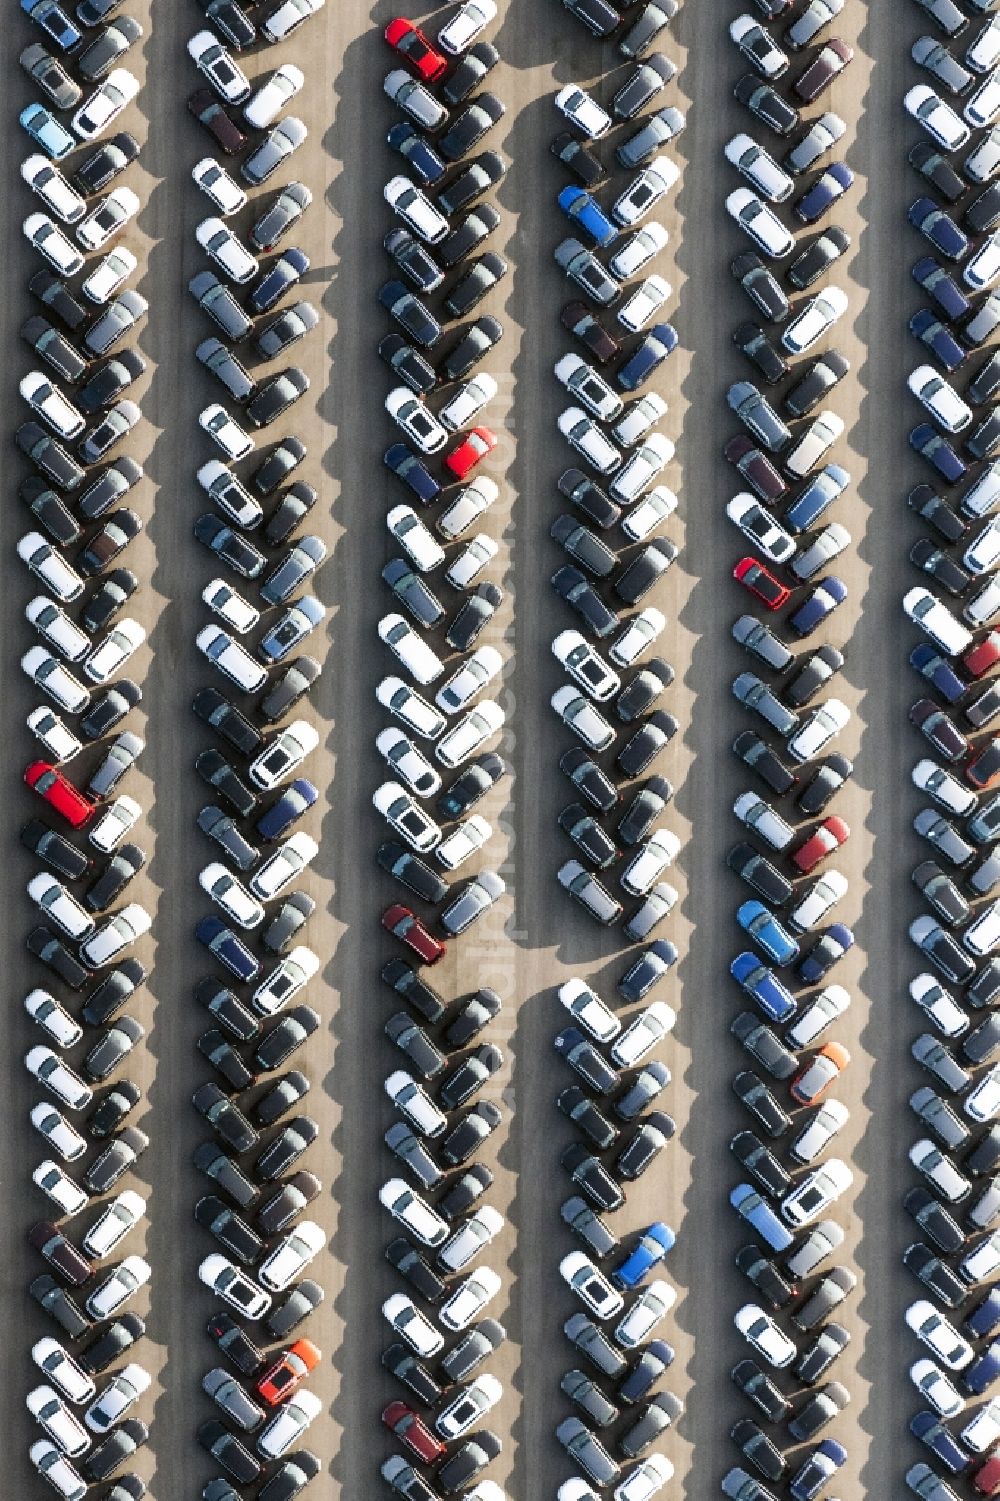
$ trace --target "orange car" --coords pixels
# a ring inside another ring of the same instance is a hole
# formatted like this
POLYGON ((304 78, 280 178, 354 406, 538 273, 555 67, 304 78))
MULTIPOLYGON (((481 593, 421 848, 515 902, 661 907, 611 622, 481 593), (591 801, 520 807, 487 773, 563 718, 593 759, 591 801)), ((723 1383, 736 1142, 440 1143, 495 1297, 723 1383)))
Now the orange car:
POLYGON ((808 1063, 792 1079, 789 1086, 791 1095, 800 1105, 812 1105, 820 1099, 850 1062, 850 1055, 846 1048, 835 1042, 828 1042, 821 1047, 808 1063))
POLYGON ((258 1379, 256 1390, 268 1405, 274 1406, 285 1400, 320 1362, 322 1353, 309 1339, 299 1339, 258 1379))

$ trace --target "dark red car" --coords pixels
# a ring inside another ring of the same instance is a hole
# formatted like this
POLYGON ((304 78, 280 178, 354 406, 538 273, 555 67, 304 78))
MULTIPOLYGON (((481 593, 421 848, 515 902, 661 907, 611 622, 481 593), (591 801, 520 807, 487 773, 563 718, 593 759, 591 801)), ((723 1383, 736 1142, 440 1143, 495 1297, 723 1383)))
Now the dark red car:
POLYGON ((790 589, 780 583, 765 567, 749 557, 744 557, 738 561, 733 570, 733 577, 764 604, 768 610, 775 611, 783 607, 792 595, 790 589))
POLYGON ((73 828, 83 827, 94 814, 95 807, 75 786, 68 778, 55 767, 43 761, 33 761, 24 771, 24 781, 69 822, 73 828))
POLYGON ((787 493, 788 485, 767 455, 747 435, 735 435, 724 445, 723 454, 726 460, 734 465, 759 498, 767 504, 773 504, 787 493))
POLYGON ((304 1338, 295 1342, 257 1381, 256 1390, 266 1403, 273 1406, 283 1401, 296 1389, 309 1373, 318 1366, 322 1358, 319 1348, 309 1340, 304 1338))
POLYGON ((209 132, 223 152, 232 155, 246 145, 248 137, 230 117, 217 98, 209 89, 199 89, 189 96, 188 109, 209 132))
POLYGON ((445 456, 444 463, 453 475, 460 480, 466 478, 473 468, 495 449, 499 441, 497 435, 484 426, 477 426, 470 431, 457 447, 445 456))
POLYGON ((92 1268, 86 1257, 76 1247, 51 1221, 38 1221, 28 1231, 29 1242, 64 1279, 73 1286, 82 1286, 91 1276, 92 1268))
POLYGON ((963 759, 970 751, 970 743, 964 734, 947 714, 933 700, 924 698, 914 702, 908 713, 909 721, 945 759, 953 763, 963 759))
POLYGON ((385 910, 382 917, 382 925, 428 964, 434 964, 445 956, 446 944, 436 939, 413 913, 410 909, 401 904, 394 904, 385 910))
POLYGON ((986 1461, 972 1476, 972 1486, 979 1494, 992 1497, 1000 1494, 1000 1456, 995 1454, 986 1461))
POLYGON ((853 57, 853 49, 840 38, 831 38, 808 65, 792 86, 794 93, 807 104, 813 102, 848 65, 853 57))
POLYGON ((993 738, 975 754, 966 766, 965 773, 967 780, 975 787, 981 790, 990 787, 1000 778, 1000 735, 993 738))
POLYGON ((384 33, 385 40, 404 60, 418 77, 427 82, 434 82, 441 78, 447 69, 448 62, 444 54, 436 50, 421 28, 407 18, 397 17, 386 26, 384 33))
POLYGON ((562 326, 570 332, 603 364, 621 352, 621 343, 599 323, 591 310, 584 302, 577 300, 564 305, 560 315, 562 326))
POLYGON ((446 1447, 427 1427, 418 1415, 403 1401, 394 1401, 387 1405, 381 1414, 383 1423, 419 1458, 427 1463, 435 1462, 447 1453, 446 1447))
POLYGON ((791 856, 793 863, 802 874, 808 874, 820 861, 846 843, 850 833, 849 825, 840 816, 829 816, 814 832, 791 856))
POLYGON ((961 656, 961 665, 975 678, 981 677, 1000 662, 1000 633, 992 630, 983 640, 974 644, 961 656))

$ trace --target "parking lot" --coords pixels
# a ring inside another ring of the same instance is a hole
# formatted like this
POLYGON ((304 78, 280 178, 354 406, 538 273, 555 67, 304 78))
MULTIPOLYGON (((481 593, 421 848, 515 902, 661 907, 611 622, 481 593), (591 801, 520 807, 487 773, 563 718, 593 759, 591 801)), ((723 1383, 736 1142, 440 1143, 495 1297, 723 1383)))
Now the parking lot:
MULTIPOLYGON (((312 259, 302 293, 322 310, 321 328, 295 354, 313 383, 295 430, 306 437, 321 499, 309 522, 331 554, 314 587, 328 609, 312 713, 323 734, 309 773, 323 794, 306 827, 323 841, 308 887, 320 903, 307 939, 324 961, 310 998, 325 1020, 303 1055, 321 1135, 308 1161, 325 1186, 312 1212, 331 1236, 314 1272, 327 1294, 308 1331, 327 1357, 315 1388, 328 1405, 308 1437, 338 1494, 375 1494, 377 1465, 390 1449, 377 1415, 397 1389, 378 1364, 386 1336, 379 1305, 395 1284, 381 1253, 388 1234, 376 1200, 389 1163, 378 1139, 390 1119, 381 1084, 394 1056, 380 1032, 388 1010, 376 971, 388 954, 376 913, 398 894, 371 859, 384 830, 369 802, 378 773, 375 623, 388 607, 375 575, 392 552, 383 517, 393 484, 380 459, 393 434, 382 407, 387 375, 374 350, 386 327, 374 296, 387 268, 377 244, 388 225, 379 186, 394 168, 382 138, 395 117, 381 87, 390 57, 378 34, 396 8, 331 2, 281 52, 307 74, 298 109, 311 131, 295 172, 314 187, 314 204, 295 237, 312 259)), ((504 754, 513 772, 485 810, 501 836, 491 849, 509 890, 501 909, 453 950, 434 981, 449 998, 488 983, 505 997, 501 1025, 490 1032, 508 1056, 499 1091, 510 1121, 490 1158, 507 1227, 492 1259, 506 1274, 500 1317, 509 1336, 492 1368, 508 1389, 493 1424, 506 1445, 491 1474, 513 1498, 551 1494, 570 1469, 551 1432, 568 1410, 557 1385, 569 1362, 559 1326, 572 1307, 556 1268, 571 1239, 557 1221, 566 1186, 557 1159, 572 1134, 552 1103, 567 1077, 550 1044, 563 1019, 553 988, 572 973, 610 989, 621 968, 617 945, 567 902, 553 875, 569 849, 552 816, 567 798, 555 761, 566 744, 547 702, 560 677, 548 643, 570 621, 547 585, 559 557, 547 529, 560 508, 554 481, 568 461, 554 422, 563 402, 550 367, 567 346, 556 317, 567 292, 550 252, 563 231, 552 201, 563 180, 547 149, 557 127, 551 93, 618 65, 551 0, 511 0, 493 37, 502 57, 491 84, 508 108, 491 144, 509 159, 498 244, 513 269, 482 309, 504 319, 506 339, 489 366, 501 383, 503 443, 489 469, 505 487, 487 522, 503 560, 504 754)), ((903 1307, 917 1294, 899 1266, 911 1229, 900 1207, 912 1131, 908 922, 919 906, 911 885, 914 736, 905 719, 914 691, 898 600, 915 577, 905 554, 919 530, 903 499, 915 469, 907 456, 905 376, 916 361, 904 327, 913 303, 905 153, 912 137, 899 102, 912 77, 907 48, 922 28, 919 12, 849 1, 836 30, 855 47, 855 64, 828 100, 858 131, 847 158, 859 181, 837 218, 855 239, 845 274, 853 311, 838 341, 854 365, 839 394, 854 488, 842 507, 856 547, 837 564, 851 591, 851 628, 840 692, 856 715, 848 737, 856 778, 840 807, 854 834, 839 863, 852 882, 847 913, 858 943, 836 976, 856 997, 839 1035, 854 1060, 840 1094, 852 1111, 842 1150, 856 1173, 844 1260, 861 1280, 842 1317, 854 1339, 837 1372, 854 1398, 836 1430, 851 1451, 840 1494, 898 1494, 913 1398, 903 1307)), ((744 1350, 730 1322, 747 1289, 731 1261, 744 1236, 726 1201, 735 1173, 726 1143, 747 1122, 729 1088, 742 1055, 726 1030, 738 1004, 727 972, 738 884, 722 868, 735 832, 731 799, 748 783, 728 744, 747 723, 728 686, 745 662, 728 631, 742 604, 728 575, 737 550, 723 504, 735 487, 720 450, 730 434, 723 389, 739 374, 729 332, 747 309, 727 267, 740 245, 721 205, 733 182, 721 146, 747 120, 729 94, 740 68, 725 30, 731 15, 687 0, 668 38, 689 123, 675 150, 684 175, 665 215, 679 348, 657 388, 669 403, 681 557, 654 598, 670 621, 662 650, 678 671, 669 706, 683 727, 661 767, 678 788, 671 825, 686 838, 676 877, 684 902, 670 929, 681 950, 667 1100, 679 1134, 619 1217, 629 1229, 663 1218, 680 1233, 667 1273, 681 1294, 664 1331, 678 1351, 669 1382, 687 1411, 665 1443, 686 1498, 713 1496, 733 1456, 727 1430, 742 1410, 727 1373, 744 1350)), ((190 763, 205 743, 188 705, 207 676, 192 646, 213 564, 190 538, 201 503, 193 477, 197 411, 217 393, 192 358, 206 325, 184 288, 202 264, 192 233, 203 210, 189 176, 206 143, 184 106, 197 81, 184 49, 200 13, 186 1, 173 7, 130 6, 145 27, 138 134, 145 137, 138 180, 148 195, 137 223, 150 316, 138 343, 152 367, 141 388, 147 481, 139 507, 148 523, 130 562, 144 584, 133 610, 150 635, 141 663, 147 747, 135 788, 148 813, 149 864, 136 894, 156 915, 150 981, 137 1012, 149 1032, 140 1072, 151 1144, 137 1174, 149 1197, 151 1444, 138 1465, 156 1501, 194 1497, 213 1468, 192 1437, 208 1406, 197 1390, 212 1353, 201 1329, 213 1303, 195 1276, 207 1244, 190 1217, 205 1184, 188 1163, 202 1132, 188 1097, 205 1075, 193 1047, 205 1021, 189 993, 208 966, 190 936, 205 907, 196 883, 207 849, 193 822, 205 798, 190 763)), ((18 1485, 28 1487, 25 1347, 45 1326, 24 1290, 39 1268, 24 1231, 41 1210, 27 1190, 27 1168, 40 1155, 26 1116, 34 1095, 20 1061, 29 1033, 20 994, 40 980, 24 961, 25 883, 34 868, 15 832, 38 808, 18 781, 29 743, 22 721, 38 697, 15 664, 30 639, 22 608, 33 591, 13 552, 26 518, 15 493, 23 468, 8 442, 0 555, 12 562, 0 603, 12 798, 8 875, 0 885, 0 954, 15 980, 3 1077, 7 1127, 0 1141, 2 1288, 19 1373, 0 1393, 0 1426, 16 1447, 18 1485)), ((27 202, 8 151, 0 325, 9 351, 1 386, 12 412, 29 353, 17 338, 34 260, 19 231, 27 202)), ((17 62, 24 26, 2 65, 12 109, 33 96, 17 62)), ((247 64, 252 78, 274 64, 258 51, 247 64)))

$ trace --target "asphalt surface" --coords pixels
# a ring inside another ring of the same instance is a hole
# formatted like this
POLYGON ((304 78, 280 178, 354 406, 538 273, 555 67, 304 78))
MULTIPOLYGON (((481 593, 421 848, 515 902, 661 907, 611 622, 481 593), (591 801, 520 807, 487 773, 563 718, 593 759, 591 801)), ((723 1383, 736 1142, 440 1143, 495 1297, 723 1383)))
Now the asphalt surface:
MULTIPOLYGON (((310 711, 324 735, 307 771, 324 795, 309 828, 323 843, 307 887, 321 903, 307 933, 324 966, 308 997, 325 1019, 302 1057, 322 1135, 304 1163, 325 1180, 313 1212, 331 1235, 313 1270, 328 1295, 306 1330, 327 1356, 317 1388, 328 1407, 307 1438, 329 1469, 320 1493, 375 1494, 385 1444, 377 1414, 394 1389, 377 1362, 386 1337, 378 1306, 396 1281, 381 1252, 391 1233, 375 1196, 391 1165, 378 1139, 391 1117, 380 1086, 395 1057, 380 1031, 391 1002, 376 973, 387 953, 376 920, 390 887, 371 867, 382 828, 368 802, 381 770, 371 742, 382 721, 372 691, 387 662, 374 648, 376 619, 388 607, 375 575, 390 553, 383 510, 400 496, 379 462, 391 432, 381 405, 387 378, 373 351, 385 324, 373 298, 386 266, 377 242, 388 226, 379 187, 395 166, 383 142, 393 114, 380 86, 391 60, 378 35, 395 7, 332 2, 289 44, 250 56, 251 78, 294 60, 308 79, 295 107, 311 131, 290 172, 312 186, 315 202, 293 237, 313 260, 303 293, 322 309, 322 326, 295 350, 313 385, 287 425, 310 443, 303 476, 323 492, 309 523, 332 550, 315 588, 329 608, 324 635, 305 648, 326 662, 310 711)), ((558 123, 550 98, 559 85, 623 68, 554 4, 511 0, 494 35, 503 62, 489 81, 508 113, 487 143, 510 158, 497 243, 513 267, 486 310, 503 318, 507 337, 487 367, 501 380, 505 442, 488 468, 504 485, 489 518, 507 597, 490 639, 511 658, 501 699, 509 717, 501 748, 513 774, 482 809, 498 831, 487 858, 509 885, 499 913, 456 946, 434 980, 448 997, 492 983, 507 1003, 491 1034, 508 1055, 498 1086, 510 1123, 486 1155, 509 1227, 489 1258, 506 1279, 497 1308, 509 1339, 491 1366, 508 1390, 493 1422, 506 1447, 491 1472, 513 1498, 550 1494, 571 1469, 551 1435, 566 1410, 557 1379, 573 1361, 559 1328, 572 1306, 556 1267, 571 1241, 557 1220, 565 1186, 556 1159, 571 1135, 553 1100, 567 1079, 550 1046, 563 1017, 553 986, 581 973, 610 995, 623 956, 557 889, 553 872, 567 852, 554 820, 567 792, 555 763, 568 742, 547 704, 558 677, 548 641, 570 621, 546 583, 558 554, 546 531, 562 506, 553 485, 568 456, 554 428, 561 397, 550 367, 565 347, 555 315, 567 291, 550 251, 565 230, 552 201, 562 179, 547 150, 558 123)), ((749 310, 727 269, 742 245, 722 206, 733 183, 720 146, 747 121, 728 93, 741 68, 726 34, 731 8, 683 7, 668 42, 689 124, 676 149, 685 173, 665 215, 680 348, 656 387, 669 402, 680 510, 668 528, 683 554, 654 599, 671 622, 662 647, 679 674, 668 703, 684 727, 660 768, 679 787, 670 823, 686 840, 676 877, 684 900, 668 925, 684 956, 663 994, 681 1013, 664 1056, 675 1074, 666 1101, 680 1132, 614 1223, 619 1232, 664 1217, 680 1234, 667 1271, 680 1296, 662 1331, 678 1348, 669 1383, 688 1410, 666 1442, 684 1496, 710 1497, 734 1455, 725 1433, 742 1409, 727 1372, 743 1351, 729 1321, 748 1290, 731 1265, 742 1236, 725 1200, 734 1178, 726 1142, 745 1121, 729 1089, 743 1056, 725 1029, 740 1004, 727 975, 736 891, 721 862, 736 833, 730 801, 746 783, 727 746, 745 721, 728 688, 745 661, 728 632, 743 603, 726 575, 740 548, 722 507, 735 486, 719 452, 730 432, 722 391, 744 372, 728 336, 749 310)), ((856 547, 836 564, 852 595, 822 639, 848 643, 842 694, 857 712, 844 748, 855 757, 855 783, 838 804, 854 833, 838 864, 852 880, 844 914, 859 942, 841 968, 855 1001, 838 1033, 854 1060, 841 1094, 853 1113, 843 1141, 856 1175, 843 1256, 862 1281, 841 1314, 854 1339, 836 1372, 854 1398, 836 1429, 851 1451, 840 1494, 898 1490, 906 1420, 913 1407, 901 1310, 914 1291, 898 1272, 908 1230, 900 1207, 911 1129, 907 922, 917 907, 909 883, 910 684, 898 600, 910 577, 904 378, 915 357, 904 345, 915 243, 905 227, 907 131, 900 105, 919 14, 853 2, 834 28, 856 47, 855 64, 820 103, 853 123, 847 158, 859 182, 835 217, 855 238, 846 269, 851 325, 836 336, 855 367, 834 402, 850 429, 837 455, 856 480, 840 511, 856 547)), ((189 168, 212 148, 183 107, 198 81, 183 46, 200 22, 195 5, 129 7, 148 28, 134 67, 145 87, 122 123, 145 140, 140 165, 127 179, 148 196, 125 241, 145 257, 139 287, 152 306, 138 343, 152 367, 140 394, 146 423, 131 450, 148 469, 136 502, 148 526, 125 560, 144 580, 133 609, 150 632, 139 660, 147 750, 131 787, 149 813, 135 836, 153 856, 135 894, 155 911, 150 983, 133 1010, 148 1028, 147 1047, 128 1073, 148 1092, 140 1123, 153 1137, 137 1178, 151 1205, 143 1241, 154 1270, 143 1359, 155 1372, 150 1448, 139 1466, 156 1501, 190 1499, 212 1471, 192 1434, 211 1406, 197 1387, 214 1354, 201 1329, 212 1303, 195 1278, 208 1244, 190 1216, 205 1183, 188 1164, 201 1132, 188 1098, 206 1074, 192 1044, 205 1023, 190 989, 209 968, 190 934, 203 909, 195 878, 209 851, 193 822, 206 797, 190 763, 207 740, 188 708, 194 690, 209 680, 192 644, 212 563, 190 537, 202 505, 193 470, 206 457, 196 412, 219 394, 192 355, 208 328, 184 287, 203 263, 192 233, 205 208, 189 168)), ((21 611, 33 588, 15 562, 0 598, 0 633, 8 644, 4 704, 11 731, 9 866, 0 886, 0 949, 10 984, 9 1045, 0 1064, 7 1126, 0 1139, 2 1292, 18 1374, 0 1386, 0 1428, 16 1452, 17 1487, 43 1488, 26 1475, 28 1344, 49 1326, 24 1291, 39 1266, 23 1234, 45 1207, 26 1179, 43 1150, 26 1122, 33 1093, 19 1059, 31 1037, 20 996, 45 978, 21 947, 34 916, 22 892, 33 865, 15 843, 21 820, 38 810, 18 780, 32 748, 23 717, 40 700, 15 665, 32 638, 21 611)), ((23 143, 15 133, 1 202, 0 329, 7 350, 0 390, 12 414, 28 356, 16 328, 31 309, 24 283, 37 265, 18 232, 30 198, 15 177, 23 143)), ((27 518, 14 493, 24 467, 7 444, 0 555, 10 560, 27 518)), ((2 65, 11 114, 32 96, 16 55, 35 34, 17 22, 2 65)))

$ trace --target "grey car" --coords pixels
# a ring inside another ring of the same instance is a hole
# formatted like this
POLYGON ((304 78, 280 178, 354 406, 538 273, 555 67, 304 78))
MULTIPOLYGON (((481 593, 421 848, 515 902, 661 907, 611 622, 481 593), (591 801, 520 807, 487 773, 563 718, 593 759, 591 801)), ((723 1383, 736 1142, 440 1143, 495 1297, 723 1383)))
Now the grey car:
POLYGON ((304 300, 299 300, 282 311, 261 329, 255 339, 256 350, 266 359, 275 358, 316 327, 319 321, 319 316, 312 304, 304 300))
POLYGON ((443 1174, 429 1153, 424 1143, 405 1122, 397 1121, 385 1131, 384 1139, 387 1146, 413 1173, 422 1186, 428 1189, 436 1188, 443 1180, 443 1174))
POLYGON ((505 1338, 505 1329, 496 1320, 484 1319, 468 1330, 463 1337, 442 1359, 441 1368, 451 1382, 456 1383, 466 1380, 502 1343, 505 1338))
POLYGON ((202 1389, 222 1410, 235 1425, 245 1432, 251 1432, 263 1422, 265 1415, 264 1410, 248 1396, 240 1383, 223 1368, 216 1367, 209 1370, 202 1378, 202 1389))
POLYGON ((792 734, 799 724, 799 716, 781 702, 770 688, 756 674, 742 672, 732 683, 732 694, 747 707, 755 712, 784 738, 792 734))
POLYGON ((260 860, 260 850, 246 840, 235 821, 215 805, 208 805, 200 810, 197 819, 199 829, 218 844, 230 860, 242 871, 249 871, 260 860))
POLYGON ((458 936, 487 913, 503 895, 506 889, 505 884, 499 874, 485 869, 466 884, 464 888, 450 901, 440 914, 440 925, 449 936, 458 936))
POLYGON ((382 568, 382 577, 398 600, 418 623, 425 628, 432 627, 445 617, 445 608, 420 575, 406 560, 394 557, 382 568))
POLYGON ((279 561, 277 565, 260 586, 260 594, 269 605, 283 604, 297 588, 309 579, 326 558, 327 548, 318 536, 307 535, 300 538, 279 561))
POLYGON ((580 1196, 575 1195, 564 1201, 560 1208, 560 1216, 569 1229, 574 1232, 595 1256, 603 1258, 614 1253, 620 1246, 619 1240, 605 1223, 580 1196))
POLYGON ((312 201, 312 193, 304 184, 294 181, 285 186, 251 229, 249 238, 255 247, 263 252, 274 248, 280 239, 300 218, 312 201))
POLYGON ((769 627, 750 615, 742 615, 734 623, 731 630, 734 639, 753 655, 777 671, 783 670, 790 665, 793 659, 792 654, 769 627))
POLYGON ((236 340, 242 339, 252 329, 252 321, 239 305, 232 293, 213 272, 206 270, 199 273, 188 282, 188 290, 208 316, 216 323, 229 338, 236 340))
POLYGON ((572 1344, 602 1373, 616 1379, 626 1372, 627 1363, 619 1350, 613 1346, 601 1329, 582 1313, 575 1313, 563 1323, 563 1331, 572 1344))
POLYGON ((594 1380, 579 1369, 574 1368, 564 1374, 560 1381, 560 1389, 581 1411, 587 1418, 599 1428, 608 1426, 616 1421, 620 1415, 619 1409, 606 1396, 594 1380))
POLYGON ((234 400, 241 403, 248 401, 257 389, 257 383, 243 364, 221 340, 213 336, 198 344, 195 351, 196 358, 223 386, 234 400))
POLYGON ((618 1440, 621 1451, 629 1458, 636 1458, 683 1414, 683 1405, 673 1393, 661 1392, 649 1402, 634 1424, 621 1435, 618 1440))
POLYGON ((791 432, 767 399, 751 382, 741 381, 730 385, 727 391, 727 404, 753 435, 771 452, 780 451, 791 439, 791 432))
POLYGON ((622 1471, 601 1442, 579 1418, 568 1417, 556 1427, 555 1436, 567 1453, 598 1486, 617 1484, 622 1471))
POLYGON ((283 1301, 272 1309, 266 1320, 266 1326, 275 1340, 283 1339, 305 1318, 321 1304, 325 1295, 321 1286, 310 1279, 301 1279, 292 1289, 283 1301))
POLYGON ((270 129, 262 142, 246 159, 241 166, 241 173, 245 180, 256 186, 265 182, 304 141, 308 133, 305 124, 295 116, 286 116, 270 129))
MULTIPOLYGON (((829 1313, 843 1301, 856 1286, 857 1278, 848 1268, 836 1267, 825 1275, 809 1297, 792 1315, 792 1322, 802 1331, 810 1331, 825 1319, 829 1313)), ((811 1435, 804 1433, 800 1436, 805 1439, 811 1435)))

